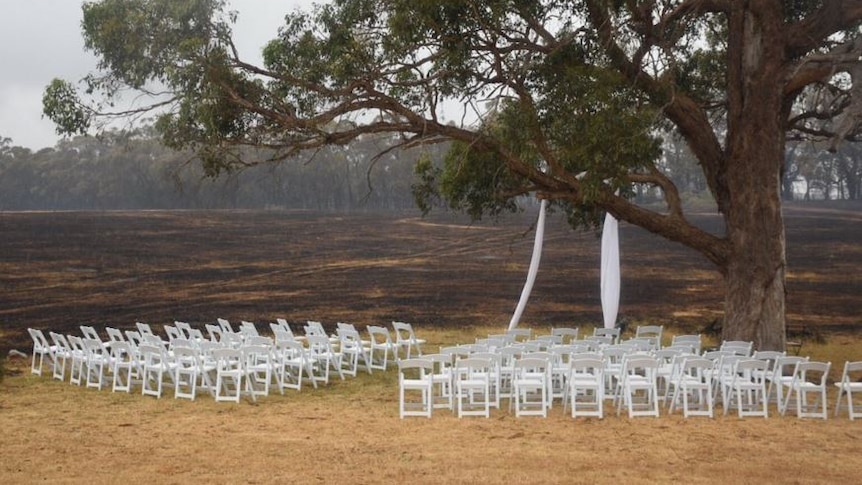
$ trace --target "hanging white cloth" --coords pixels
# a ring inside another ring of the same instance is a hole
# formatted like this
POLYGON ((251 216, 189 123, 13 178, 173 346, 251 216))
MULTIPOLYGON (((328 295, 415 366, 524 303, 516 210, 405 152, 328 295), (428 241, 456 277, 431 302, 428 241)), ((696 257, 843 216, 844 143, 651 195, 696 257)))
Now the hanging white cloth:
POLYGON ((618 222, 611 214, 607 212, 602 233, 600 289, 604 324, 604 328, 615 328, 619 309, 620 289, 620 266, 618 222))
POLYGON ((547 201, 543 199, 540 204, 538 220, 536 226, 536 231, 532 256, 527 278, 518 303, 509 325, 508 330, 516 328, 519 322, 528 301, 537 273, 541 257, 544 233, 545 220, 547 201))

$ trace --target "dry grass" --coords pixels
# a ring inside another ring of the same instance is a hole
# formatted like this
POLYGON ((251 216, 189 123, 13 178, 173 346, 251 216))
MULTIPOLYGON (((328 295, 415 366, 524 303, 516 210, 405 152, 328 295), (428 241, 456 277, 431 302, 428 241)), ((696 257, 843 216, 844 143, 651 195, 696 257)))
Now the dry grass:
MULTIPOLYGON (((680 415, 632 419, 617 417, 573 420, 555 406, 549 418, 517 418, 505 411, 494 411, 491 419, 458 419, 445 410, 430 418, 398 419, 396 371, 335 382, 325 389, 271 395, 255 404, 245 401, 238 405, 217 403, 204 396, 193 402, 173 399, 169 394, 161 399, 83 389, 41 377, 29 377, 25 362, 10 363, 14 372, 0 386, 0 482, 175 483, 198 482, 237 483, 402 483, 638 483, 856 483, 862 462, 859 452, 862 422, 843 418, 820 421, 773 415, 768 419, 727 417, 683 419, 680 415)), ((826 345, 807 345, 803 350, 814 359, 832 359, 836 378, 845 359, 861 360, 859 340, 838 336, 826 345)), ((441 344, 469 341, 500 329, 479 328, 468 331, 419 329, 432 349, 441 344)))

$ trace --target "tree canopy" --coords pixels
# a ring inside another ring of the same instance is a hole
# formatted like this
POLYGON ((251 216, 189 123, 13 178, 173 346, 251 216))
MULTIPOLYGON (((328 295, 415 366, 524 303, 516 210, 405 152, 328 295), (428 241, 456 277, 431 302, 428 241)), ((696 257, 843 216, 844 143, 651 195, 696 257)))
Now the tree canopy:
POLYGON ((399 133, 402 146, 456 142, 442 168, 420 162, 420 202, 442 197, 453 207, 478 215, 510 209, 513 197, 535 192, 567 209, 575 222, 595 222, 601 210, 694 249, 713 262, 726 279, 725 337, 755 340, 760 348, 784 347, 785 244, 780 198, 786 139, 826 139, 834 149, 843 140, 856 138, 862 104, 861 36, 862 0, 652 0, 648 1, 604 0, 342 0, 287 14, 279 35, 264 47, 261 67, 241 60, 230 37, 233 17, 222 0, 104 0, 84 3, 83 30, 86 46, 100 58, 99 70, 79 87, 56 79, 45 92, 45 111, 64 133, 80 132, 115 115, 134 116, 157 108, 157 128, 171 147, 196 149, 210 174, 249 162, 240 156, 242 146, 267 147, 276 161, 306 150, 348 143, 368 133, 399 133), (685 141, 697 160, 727 228, 725 234, 709 234, 686 220, 677 187, 660 164, 660 134, 672 132, 685 141), (104 110, 127 88, 150 93, 154 104, 112 114, 104 110), (657 210, 635 205, 629 198, 638 185, 658 188, 665 204, 657 210))

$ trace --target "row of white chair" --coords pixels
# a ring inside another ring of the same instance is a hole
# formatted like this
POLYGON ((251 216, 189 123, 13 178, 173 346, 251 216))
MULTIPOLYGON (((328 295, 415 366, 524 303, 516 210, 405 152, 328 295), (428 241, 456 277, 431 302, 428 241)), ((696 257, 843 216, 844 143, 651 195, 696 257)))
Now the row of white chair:
MULTIPOLYGON (((768 416, 767 404, 774 401, 783 416, 793 405, 798 416, 826 418, 826 380, 831 364, 772 352, 761 352, 750 355, 752 344, 745 342, 726 342, 721 350, 707 352, 702 356, 678 349, 662 349, 649 354, 624 346, 608 346, 600 353, 586 353, 575 344, 551 346, 551 352, 538 352, 526 342, 488 349, 487 342, 441 349, 441 354, 426 356, 405 369, 421 369, 421 376, 404 377, 407 388, 431 385, 436 392, 420 393, 419 414, 429 416, 432 408, 447 407, 463 415, 464 402, 474 403, 481 394, 473 388, 468 395, 459 391, 459 380, 468 376, 479 376, 479 380, 467 379, 468 386, 482 386, 482 376, 487 376, 488 393, 479 414, 487 415, 487 408, 499 407, 500 397, 508 397, 517 414, 521 415, 523 390, 517 390, 519 359, 547 359, 542 401, 548 408, 558 396, 568 406, 567 396, 573 399, 573 416, 577 416, 576 401, 581 395, 592 396, 586 389, 572 390, 571 385, 588 383, 600 373, 602 386, 594 393, 614 400, 618 413, 624 405, 631 415, 658 415, 658 401, 665 400, 671 412, 681 405, 685 417, 700 415, 713 416, 713 407, 719 395, 725 414, 734 409, 741 416, 768 416), (483 370, 457 369, 458 362, 473 362, 476 358, 490 360, 490 368, 483 370), (575 361, 595 358, 602 364, 590 372, 590 378, 579 374, 584 372, 575 361)), ((846 392, 850 418, 855 418, 852 402, 853 383, 846 378, 841 378, 839 400, 846 392)), ((399 393, 399 409, 402 416, 411 414, 402 389, 399 393)), ((855 368, 853 363, 847 363, 845 374, 855 368)), ((595 409, 597 399, 590 397, 595 409)), ((535 368, 531 372, 534 377, 537 372, 535 368)))
POLYGON ((363 340, 351 324, 339 324, 335 338, 326 335, 320 322, 307 322, 305 336, 295 338, 287 322, 282 319, 272 325, 276 339, 259 335, 253 324, 244 321, 237 333, 225 319, 219 319, 217 326, 206 326, 210 338, 204 338, 202 332, 182 322, 164 326, 167 340, 155 334, 150 326, 140 322, 136 324, 137 331, 129 330, 123 332, 107 326, 108 341, 102 341, 93 326, 81 326, 83 336, 67 335, 50 332, 52 345, 40 330, 29 329, 34 345, 32 373, 41 375, 45 357, 49 358, 55 379, 65 380, 68 363, 70 383, 101 389, 109 381, 113 381, 112 390, 129 392, 134 384, 141 384, 141 394, 161 397, 164 378, 169 378, 174 388, 174 396, 193 399, 198 390, 207 390, 218 400, 238 401, 241 394, 249 395, 252 399, 269 393, 270 384, 276 385, 281 392, 289 388, 300 390, 303 381, 310 381, 316 388, 319 383, 328 384, 331 369, 343 379, 345 374, 355 376, 358 368, 385 370, 390 363, 390 354, 397 361, 400 354, 420 353, 423 340, 416 338, 411 324, 395 321, 394 328, 400 340, 392 342, 386 327, 368 326, 369 340, 363 340))

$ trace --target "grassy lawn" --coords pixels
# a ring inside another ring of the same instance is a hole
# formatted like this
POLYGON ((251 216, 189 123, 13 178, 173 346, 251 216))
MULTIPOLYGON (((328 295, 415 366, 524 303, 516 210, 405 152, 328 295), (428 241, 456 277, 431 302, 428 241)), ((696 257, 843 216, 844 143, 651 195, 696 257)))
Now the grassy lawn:
MULTIPOLYGON (((184 483, 191 482, 244 483, 620 483, 857 483, 861 464, 862 419, 833 418, 835 392, 830 388, 830 418, 825 421, 781 417, 772 406, 769 419, 726 416, 684 419, 680 413, 653 418, 629 418, 608 413, 604 419, 570 418, 556 405, 548 418, 517 418, 507 410, 493 410, 491 418, 457 418, 447 410, 435 410, 433 418, 398 418, 397 372, 393 370, 334 381, 324 388, 272 394, 253 403, 245 399, 239 404, 216 403, 203 393, 194 402, 174 399, 170 390, 160 399, 124 394, 73 387, 67 383, 30 375, 28 360, 6 361, 6 377, 0 385, 0 483, 64 482, 111 483, 184 483)), ((832 361, 831 379, 838 379, 845 360, 862 360, 860 340, 845 336, 832 336, 824 344, 806 343, 801 352, 814 360, 832 361)), ((502 329, 482 326, 461 330, 416 327, 420 337, 428 339, 427 352, 452 343, 468 343, 502 329)))

